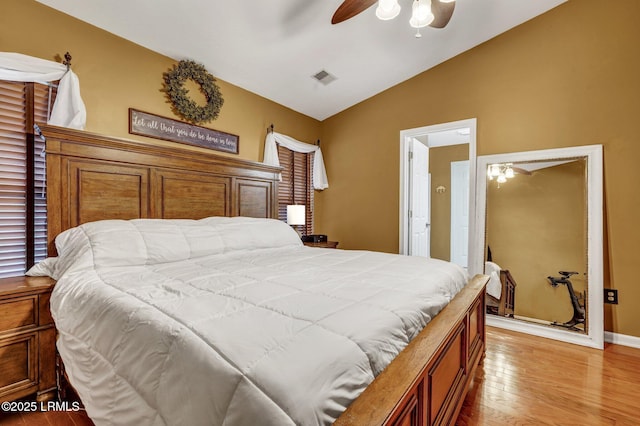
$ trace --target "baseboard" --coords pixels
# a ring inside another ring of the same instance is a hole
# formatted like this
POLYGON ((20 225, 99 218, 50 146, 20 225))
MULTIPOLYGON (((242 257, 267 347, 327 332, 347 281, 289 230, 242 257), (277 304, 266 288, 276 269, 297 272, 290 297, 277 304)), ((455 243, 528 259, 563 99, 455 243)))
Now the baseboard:
POLYGON ((610 343, 636 348, 640 348, 640 337, 631 336, 622 334, 605 331, 604 338, 605 342, 610 343))

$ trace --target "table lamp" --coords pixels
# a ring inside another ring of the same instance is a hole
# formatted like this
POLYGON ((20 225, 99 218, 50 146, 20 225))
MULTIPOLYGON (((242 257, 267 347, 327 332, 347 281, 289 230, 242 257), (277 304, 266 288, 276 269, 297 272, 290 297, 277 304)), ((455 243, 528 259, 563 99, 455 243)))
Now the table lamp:
POLYGON ((306 224, 306 212, 305 205, 287 205, 287 223, 295 228, 299 235, 302 235, 300 231, 294 227, 306 224))

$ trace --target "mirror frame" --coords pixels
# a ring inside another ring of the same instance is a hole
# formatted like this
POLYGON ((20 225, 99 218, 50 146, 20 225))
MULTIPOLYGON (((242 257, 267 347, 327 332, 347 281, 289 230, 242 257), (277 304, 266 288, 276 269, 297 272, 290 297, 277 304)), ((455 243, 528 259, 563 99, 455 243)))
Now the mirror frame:
POLYGON ((476 215, 472 217, 474 231, 470 254, 470 274, 484 273, 484 265, 486 218, 487 167, 492 163, 547 161, 581 157, 586 158, 587 208, 587 272, 588 276, 587 319, 586 333, 578 333, 558 328, 490 315, 486 315, 486 324, 488 325, 595 348, 604 349, 603 244, 603 192, 602 145, 590 145, 574 147, 479 156, 477 157, 476 196, 476 215))

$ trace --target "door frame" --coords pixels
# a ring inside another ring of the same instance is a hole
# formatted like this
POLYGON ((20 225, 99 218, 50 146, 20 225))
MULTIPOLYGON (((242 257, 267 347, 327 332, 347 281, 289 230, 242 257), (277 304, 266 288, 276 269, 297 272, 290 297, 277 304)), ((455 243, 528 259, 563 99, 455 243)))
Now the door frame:
MULTIPOLYGON (((399 141, 400 149, 400 184, 399 223, 399 253, 407 255, 409 251, 410 236, 407 234, 410 228, 408 223, 410 174, 409 159, 410 144, 408 140, 425 136, 431 133, 467 128, 470 130, 469 139, 469 216, 470 220, 469 227, 469 232, 470 236, 474 235, 476 227, 475 218, 476 218, 475 205, 476 173, 476 159, 477 155, 476 144, 476 136, 477 118, 471 118, 457 121, 426 126, 410 129, 400 131, 399 141)), ((472 264, 473 247, 471 243, 472 238, 469 238, 469 263, 472 264)))

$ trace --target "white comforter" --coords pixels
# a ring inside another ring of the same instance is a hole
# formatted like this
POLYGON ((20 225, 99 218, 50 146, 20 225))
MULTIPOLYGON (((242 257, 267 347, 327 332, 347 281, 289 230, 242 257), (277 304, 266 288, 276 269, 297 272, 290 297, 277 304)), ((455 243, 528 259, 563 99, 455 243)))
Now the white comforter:
POLYGON ((210 218, 198 221, 182 220, 103 221, 86 224, 62 233, 56 240, 59 257, 47 261, 39 268, 59 279, 51 299, 51 308, 59 334, 58 347, 73 386, 77 389, 90 416, 98 425, 245 425, 330 424, 468 281, 463 269, 442 261, 371 252, 309 248, 302 246, 296 232, 276 219, 210 218))

